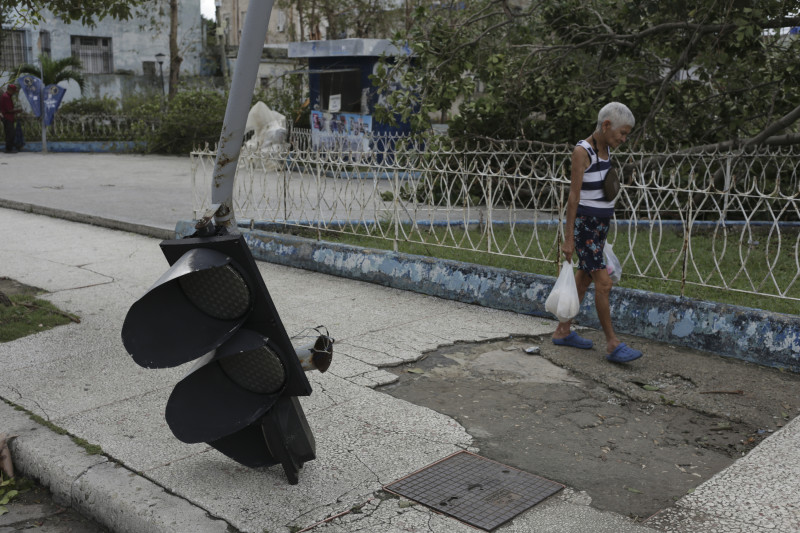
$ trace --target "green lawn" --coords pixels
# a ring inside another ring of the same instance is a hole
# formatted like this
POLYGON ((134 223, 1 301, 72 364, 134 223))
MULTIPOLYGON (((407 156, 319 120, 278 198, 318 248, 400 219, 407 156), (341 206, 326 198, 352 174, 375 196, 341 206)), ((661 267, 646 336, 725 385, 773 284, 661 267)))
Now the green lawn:
MULTIPOLYGON (((623 276, 620 286, 679 296, 683 287, 683 296, 797 315, 800 308, 800 279, 796 262, 799 233, 797 227, 783 231, 779 237, 776 233, 752 228, 745 234, 741 228, 722 230, 706 229, 693 231, 690 241, 685 243, 683 235, 671 229, 648 231, 620 227, 608 237, 623 265, 623 276), (729 290, 697 284, 720 285, 727 283, 729 290), (685 262, 686 266, 685 284, 682 281, 685 262), (771 275, 768 260, 772 262, 771 275), (782 298, 779 291, 786 291, 782 298)), ((552 276, 556 276, 559 246, 555 227, 518 226, 515 230, 516 240, 507 226, 495 226, 492 238, 492 249, 525 256, 517 257, 453 248, 470 242, 477 249, 486 250, 489 246, 486 234, 479 229, 426 228, 398 242, 398 251, 408 253, 552 276)), ((358 234, 308 229, 292 231, 303 236, 358 246, 392 250, 393 243, 379 235, 394 235, 394 229, 388 225, 358 228, 358 234)))
POLYGON ((50 329, 54 327, 74 321, 80 321, 77 317, 61 311, 55 306, 49 302, 36 298, 31 295, 22 294, 18 295, 11 295, 9 298, 11 305, 0 304, 0 342, 8 342, 32 334, 50 329))

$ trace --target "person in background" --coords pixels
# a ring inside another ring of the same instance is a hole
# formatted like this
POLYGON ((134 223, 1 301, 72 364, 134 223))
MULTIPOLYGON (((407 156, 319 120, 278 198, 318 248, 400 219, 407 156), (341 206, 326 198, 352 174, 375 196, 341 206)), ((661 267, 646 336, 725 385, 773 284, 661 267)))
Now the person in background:
POLYGON ((0 97, 0 112, 2 115, 2 121, 5 137, 5 153, 17 153, 17 149, 15 143, 15 127, 16 115, 21 111, 14 106, 13 96, 17 93, 18 89, 15 84, 8 84, 5 92, 0 97))
MULTIPOLYGON (((562 246, 562 251, 567 261, 572 261, 573 254, 577 252, 578 266, 575 277, 579 298, 581 302, 590 284, 595 284, 595 304, 598 318, 606 338, 606 360, 617 363, 625 363, 641 358, 642 352, 634 349, 619 340, 615 333, 611 319, 609 299, 612 283, 604 261, 603 251, 614 210, 614 201, 606 199, 603 189, 603 182, 611 166, 610 151, 624 143, 635 124, 635 118, 628 107, 618 102, 612 102, 603 107, 599 112, 595 131, 587 138, 578 142, 572 154, 571 163, 571 180, 566 212, 565 240, 562 246)), ((553 344, 585 349, 593 348, 592 341, 570 331, 571 321, 559 323, 552 337, 553 344)))

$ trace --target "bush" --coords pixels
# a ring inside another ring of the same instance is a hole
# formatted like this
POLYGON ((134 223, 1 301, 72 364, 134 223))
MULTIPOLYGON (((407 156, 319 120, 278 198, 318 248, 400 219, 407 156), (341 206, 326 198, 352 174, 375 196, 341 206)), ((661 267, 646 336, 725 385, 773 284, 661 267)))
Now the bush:
POLYGON ((147 142, 149 152, 186 155, 194 149, 207 143, 212 146, 218 142, 223 122, 227 101, 227 94, 222 94, 212 89, 190 89, 179 92, 163 109, 161 101, 146 102, 131 111, 132 116, 142 118, 134 127, 137 140, 143 140, 147 142), (161 116, 161 123, 154 129, 145 117, 161 116))
MULTIPOLYGON (((171 102, 148 95, 129 95, 120 101, 111 97, 95 98, 84 97, 63 104, 56 115, 57 127, 48 128, 48 137, 53 140, 68 141, 107 140, 127 140, 146 144, 148 152, 156 153, 186 155, 207 143, 213 147, 219 141, 229 94, 214 88, 189 88, 183 85, 171 102), (98 126, 110 121, 114 127, 104 128, 98 126)), ((299 81, 286 82, 282 88, 256 92, 250 105, 260 100, 265 102, 269 107, 285 115, 289 124, 298 127, 309 127, 309 109, 303 98, 303 87, 299 81)), ((40 127, 35 120, 26 118, 23 122, 26 138, 35 139, 40 135, 40 127)))
POLYGON ((63 103, 59 108, 58 113, 63 114, 87 115, 100 114, 114 114, 118 113, 119 107, 119 100, 106 96, 101 98, 83 97, 63 103))

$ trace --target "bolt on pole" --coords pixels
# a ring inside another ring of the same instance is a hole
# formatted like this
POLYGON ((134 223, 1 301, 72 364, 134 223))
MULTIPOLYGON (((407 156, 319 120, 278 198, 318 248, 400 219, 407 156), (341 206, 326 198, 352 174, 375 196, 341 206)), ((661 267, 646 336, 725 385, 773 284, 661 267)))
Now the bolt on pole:
POLYGON ((198 224, 198 229, 205 228, 213 216, 216 227, 224 226, 231 233, 238 233, 233 206, 233 186, 244 135, 244 130, 252 98, 270 16, 274 0, 249 2, 234 71, 221 134, 218 147, 212 181, 211 210, 198 224))

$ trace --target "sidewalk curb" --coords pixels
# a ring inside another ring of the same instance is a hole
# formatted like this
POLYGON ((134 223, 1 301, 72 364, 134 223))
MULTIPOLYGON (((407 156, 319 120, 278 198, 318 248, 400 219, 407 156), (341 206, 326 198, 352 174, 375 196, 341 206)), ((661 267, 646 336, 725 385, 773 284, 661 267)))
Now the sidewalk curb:
POLYGON ((0 402, 0 428, 16 437, 10 441, 9 447, 17 473, 35 479, 50 490, 56 502, 69 507, 94 520, 115 533, 173 533, 177 531, 190 531, 198 533, 225 533, 233 530, 225 521, 211 517, 201 508, 167 491, 149 480, 102 455, 91 455, 65 435, 60 435, 30 419, 27 415, 4 402, 0 402))
POLYGON ((0 198, 0 208, 11 209, 44 216, 93 225, 110 229, 125 231, 161 239, 171 239, 175 237, 174 229, 159 228, 142 224, 127 222, 55 208, 46 207, 33 204, 0 198))

